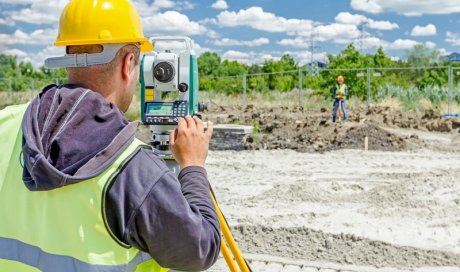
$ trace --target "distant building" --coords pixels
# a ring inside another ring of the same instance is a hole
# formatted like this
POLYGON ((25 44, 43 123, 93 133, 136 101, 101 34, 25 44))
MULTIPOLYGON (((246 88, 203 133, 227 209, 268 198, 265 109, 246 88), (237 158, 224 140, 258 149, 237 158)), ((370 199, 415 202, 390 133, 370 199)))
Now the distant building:
POLYGON ((448 62, 460 62, 460 54, 455 52, 454 53, 450 53, 452 54, 446 56, 448 62))

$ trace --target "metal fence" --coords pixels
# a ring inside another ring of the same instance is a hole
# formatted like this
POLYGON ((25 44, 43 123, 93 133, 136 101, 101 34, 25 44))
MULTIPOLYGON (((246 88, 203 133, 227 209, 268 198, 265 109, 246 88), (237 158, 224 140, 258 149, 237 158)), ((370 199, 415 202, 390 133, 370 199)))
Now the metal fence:
MULTIPOLYGON (((336 69, 303 69, 266 73, 256 73, 232 76, 200 77, 200 88, 208 93, 224 93, 238 98, 235 103, 242 105, 247 105, 250 94, 261 93, 272 93, 276 91, 290 94, 281 97, 280 99, 287 99, 303 107, 312 96, 327 96, 338 75, 344 75, 346 83, 350 88, 350 95, 358 97, 369 105, 387 97, 398 97, 410 102, 424 97, 434 103, 447 103, 447 114, 453 113, 453 104, 458 105, 460 101, 460 67, 441 66, 433 67, 403 67, 336 69)), ((0 78, 0 92, 7 93, 9 97, 19 93, 28 92, 32 98, 45 86, 49 84, 61 84, 66 82, 67 78, 27 78, 0 78)))
POLYGON ((61 84, 67 81, 67 78, 39 78, 21 77, 17 77, 13 78, 9 77, 10 78, 0 78, 0 92, 7 92, 8 96, 12 96, 16 92, 29 92, 32 96, 40 91, 43 87, 53 83, 57 85, 61 84))
POLYGON ((201 89, 216 92, 224 92, 230 88, 230 93, 240 95, 240 103, 244 105, 248 103, 248 95, 255 92, 271 92, 275 90, 281 90, 295 92, 298 106, 305 105, 305 101, 313 95, 320 95, 327 96, 335 82, 338 75, 344 75, 346 83, 350 88, 350 95, 358 97, 369 105, 386 97, 402 97, 407 100, 425 98, 434 103, 447 102, 447 112, 452 113, 452 103, 460 103, 460 67, 442 66, 433 67, 400 67, 366 68, 330 69, 304 69, 266 73, 257 73, 232 76, 200 77, 200 84, 205 82, 201 89), (322 83, 323 87, 318 87, 318 82, 322 83))

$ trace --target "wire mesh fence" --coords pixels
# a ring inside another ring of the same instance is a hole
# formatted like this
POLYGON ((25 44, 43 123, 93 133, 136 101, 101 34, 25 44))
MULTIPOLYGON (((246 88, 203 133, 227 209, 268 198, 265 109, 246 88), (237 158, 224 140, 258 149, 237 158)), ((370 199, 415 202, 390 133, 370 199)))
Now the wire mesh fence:
POLYGON ((331 89, 336 83, 336 79, 339 75, 343 75, 350 90, 348 95, 363 101, 368 105, 390 98, 397 99, 409 109, 414 109, 420 100, 425 100, 437 107, 441 104, 445 104, 444 111, 451 113, 457 109, 460 102, 460 67, 436 66, 432 67, 396 67, 374 68, 324 69, 304 69, 266 73, 256 73, 233 76, 200 77, 200 88, 212 94, 217 93, 232 95, 236 104, 246 104, 250 101, 260 99, 259 93, 280 99, 290 99, 284 103, 290 106, 295 98, 295 104, 302 107, 317 102, 319 96, 325 99, 332 98, 331 89))
MULTIPOLYGON (((306 108, 313 108, 319 105, 327 105, 332 100, 331 89, 336 83, 337 76, 343 75, 349 88, 349 97, 368 105, 392 98, 396 99, 408 109, 416 108, 419 103, 430 103, 444 112, 451 113, 460 111, 460 67, 441 66, 433 67, 402 67, 329 69, 325 68, 313 69, 304 68, 295 70, 227 76, 200 77, 200 97, 213 103, 223 103, 230 105, 262 104, 291 107, 298 106, 306 108)), ((61 84, 66 82, 66 78, 33 78, 21 77, 19 78, 0 78, 0 94, 14 101, 37 95, 44 86, 51 84, 61 84)))

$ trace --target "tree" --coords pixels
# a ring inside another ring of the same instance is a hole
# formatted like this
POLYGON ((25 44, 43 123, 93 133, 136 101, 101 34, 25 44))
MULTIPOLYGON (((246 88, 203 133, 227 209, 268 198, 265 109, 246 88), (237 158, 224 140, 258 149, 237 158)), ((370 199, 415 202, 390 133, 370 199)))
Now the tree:
POLYGON ((373 57, 374 67, 384 68, 387 67, 391 66, 393 63, 393 62, 385 53, 382 47, 379 47, 373 57))
POLYGON ((198 68, 199 74, 200 76, 204 76, 215 75, 221 63, 221 59, 219 55, 217 53, 213 52, 206 52, 199 56, 198 59, 198 68))
POLYGON ((438 63, 441 59, 441 55, 440 51, 433 49, 428 48, 426 45, 422 44, 419 44, 415 45, 410 49, 405 52, 408 63, 413 67, 418 67, 429 66, 438 63))
POLYGON ((350 44, 336 56, 329 54, 328 56, 330 63, 329 68, 333 71, 327 71, 323 74, 326 79, 325 83, 321 86, 323 95, 329 96, 332 88, 336 83, 336 78, 340 75, 345 76, 345 82, 349 87, 351 96, 355 95, 363 99, 366 95, 366 76, 358 77, 358 74, 366 74, 366 70, 357 70, 367 67, 373 67, 374 61, 372 55, 363 55, 355 48, 353 44, 350 44), (346 69, 344 70, 333 70, 334 69, 346 69))
MULTIPOLYGON (((298 79, 297 73, 287 73, 283 74, 279 73, 277 74, 272 74, 268 76, 268 83, 269 89, 273 90, 288 91, 295 87, 297 83, 298 79)), ((293 57, 288 54, 286 54, 281 57, 279 61, 273 60, 266 60, 262 68, 262 72, 268 73, 288 71, 297 70, 298 67, 293 57)))
POLYGON ((427 70, 423 70, 417 69, 412 75, 412 82, 415 82, 417 87, 421 89, 425 88, 429 86, 442 86, 447 84, 447 69, 436 69, 438 65, 443 59, 440 51, 435 49, 428 48, 425 44, 417 44, 410 49, 406 51, 406 55, 408 63, 413 67, 417 68, 431 66, 436 68, 427 70))

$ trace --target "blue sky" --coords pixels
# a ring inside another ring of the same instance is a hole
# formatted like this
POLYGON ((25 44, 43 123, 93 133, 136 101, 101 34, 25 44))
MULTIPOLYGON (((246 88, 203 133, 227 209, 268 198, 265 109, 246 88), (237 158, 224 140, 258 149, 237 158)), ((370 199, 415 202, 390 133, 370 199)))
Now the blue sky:
MULTIPOLYGON (((396 58, 404 58, 405 51, 416 44, 424 44, 443 53, 460 52, 460 0, 255 0, 133 0, 141 17, 146 36, 171 35, 185 35, 194 39, 198 55, 206 51, 214 51, 220 54, 223 58, 248 63, 258 63, 268 59, 276 59, 289 52, 302 65, 312 60, 324 60, 327 53, 337 54, 350 42, 365 53, 373 53, 381 45, 389 55, 396 58)), ((63 49, 51 46, 57 34, 59 14, 69 0, 0 0, 0 53, 15 55, 22 60, 30 61, 38 68, 46 57, 63 54, 63 49)))

